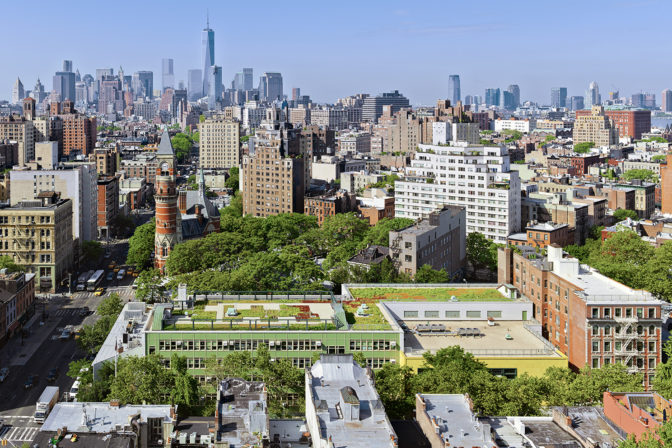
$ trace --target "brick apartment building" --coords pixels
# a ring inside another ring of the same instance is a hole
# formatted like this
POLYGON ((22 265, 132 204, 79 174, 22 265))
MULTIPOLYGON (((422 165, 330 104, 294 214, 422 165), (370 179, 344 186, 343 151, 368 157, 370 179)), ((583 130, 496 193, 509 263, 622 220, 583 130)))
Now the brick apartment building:
POLYGON ((562 247, 574 243, 574 229, 572 229, 566 224, 558 224, 551 222, 546 222, 527 226, 524 234, 514 234, 509 237, 508 244, 517 246, 521 245, 525 245, 536 248, 545 248, 552 244, 556 244, 562 247))
POLYGON ((610 363, 623 362, 631 373, 640 372, 644 374, 645 386, 649 387, 657 365, 661 362, 662 340, 661 302, 645 291, 632 289, 615 281, 580 263, 577 259, 565 257, 561 248, 555 245, 547 247, 548 256, 544 257, 522 246, 520 255, 509 248, 500 248, 498 255, 498 282, 512 284, 534 304, 533 311, 535 319, 541 323, 543 335, 559 350, 568 356, 570 365, 577 369, 587 366, 597 368, 610 363))
POLYGON ((605 417, 615 426, 628 435, 634 435, 636 440, 640 441, 653 434, 669 417, 672 412, 672 401, 668 400, 656 393, 613 393, 608 391, 603 394, 603 407, 605 417))
POLYGON ((35 287, 35 274, 18 272, 12 273, 4 273, 0 271, 0 346, 4 345, 11 336, 25 324, 34 311, 35 287))
MULTIPOLYGON (((619 138, 630 137, 637 140, 642 138, 642 134, 650 132, 651 128, 651 110, 612 110, 608 109, 603 112, 607 117, 613 120, 614 124, 618 129, 618 134, 619 138)), ((576 118, 591 115, 591 110, 576 110, 576 118)))
POLYGON ((327 217, 342 213, 353 212, 356 208, 356 198, 354 194, 343 192, 337 192, 335 193, 312 197, 306 196, 304 200, 304 214, 317 217, 318 225, 321 226, 327 217))
POLYGON ((660 166, 661 176, 661 212, 664 214, 672 214, 672 154, 666 154, 666 164, 660 166))
POLYGON ((119 178, 113 176, 108 177, 99 177, 97 181, 97 223, 98 235, 103 238, 110 236, 110 231, 119 212, 119 178))

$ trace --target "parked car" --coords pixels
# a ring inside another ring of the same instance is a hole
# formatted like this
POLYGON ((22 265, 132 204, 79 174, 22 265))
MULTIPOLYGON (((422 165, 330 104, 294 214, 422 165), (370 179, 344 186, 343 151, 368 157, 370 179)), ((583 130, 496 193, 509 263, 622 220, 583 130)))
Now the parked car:
POLYGON ((112 281, 114 278, 114 273, 115 272, 111 271, 107 273, 106 278, 107 281, 112 281))
POLYGON ((38 377, 38 375, 34 374, 28 377, 24 384, 24 389, 28 389, 33 387, 37 381, 38 377))
POLYGON ((46 378, 48 382, 54 382, 58 376, 58 368, 53 368, 49 370, 49 371, 46 378))
POLYGON ((2 367, 4 368, 0 368, 0 382, 4 382, 4 381, 7 377, 9 373, 9 369, 6 367, 2 367))
POLYGON ((60 337, 61 340, 66 340, 70 338, 71 337, 71 333, 70 329, 64 329, 61 334, 60 337))

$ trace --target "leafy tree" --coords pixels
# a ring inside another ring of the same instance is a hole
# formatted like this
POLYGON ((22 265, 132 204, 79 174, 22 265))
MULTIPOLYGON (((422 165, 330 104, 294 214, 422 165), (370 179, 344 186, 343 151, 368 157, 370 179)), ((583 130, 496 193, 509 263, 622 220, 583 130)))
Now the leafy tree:
POLYGON ((84 241, 82 244, 82 252, 84 256, 85 262, 92 264, 98 261, 98 260, 103 254, 104 250, 100 242, 96 241, 84 241))
POLYGON ((652 385, 654 390, 667 399, 672 399, 672 341, 668 340, 662 348, 666 358, 665 362, 659 363, 656 367, 656 371, 652 385))
POLYGON ((241 143, 245 143, 249 141, 250 135, 240 136, 240 141, 241 143))
POLYGON ((429 264, 424 264, 417 270, 414 278, 415 282, 420 283, 447 283, 451 281, 451 276, 444 269, 438 270, 433 269, 429 264))
POLYGON ((647 261, 643 271, 645 278, 644 282, 648 291, 660 298, 667 301, 672 301, 672 242, 668 241, 657 248, 653 256, 647 261))
POLYGON ((104 298, 100 304, 97 309, 97 313, 102 316, 108 316, 116 318, 123 309, 124 305, 120 297, 117 293, 111 293, 108 297, 104 298))
POLYGON ((636 211, 627 209, 622 209, 618 208, 620 209, 615 210, 613 214, 613 217, 619 222, 624 220, 627 218, 629 218, 633 220, 637 220, 638 218, 636 211))
POLYGON ((666 155, 659 154, 661 155, 654 155, 651 159, 652 161, 657 162, 664 162, 666 159, 666 155))
POLYGON ((237 167, 231 167, 229 171, 229 177, 226 181, 225 184, 226 188, 231 189, 235 192, 238 191, 239 187, 239 168, 237 167))
POLYGON ((606 365, 598 369, 592 369, 588 366, 584 367, 576 377, 570 388, 572 401, 573 405, 594 405, 602 403, 604 392, 608 390, 614 392, 637 392, 642 391, 643 375, 640 373, 632 374, 627 371, 627 367, 620 363, 606 365))
POLYGON ((497 269, 497 251, 498 245, 492 241, 488 240, 484 235, 478 232, 473 232, 467 235, 466 244, 466 251, 467 259, 473 264, 475 268, 487 268, 493 271, 497 269))
POLYGON ((219 210, 222 217, 227 215, 237 217, 243 217, 243 212, 242 195, 238 190, 231 199, 229 206, 219 210))
POLYGON ((138 404, 142 403, 165 404, 170 403, 169 394, 174 393, 173 389, 174 383, 172 372, 164 368, 159 358, 155 355, 149 355, 145 357, 126 357, 118 360, 117 374, 110 384, 109 399, 116 399, 125 404, 138 404))
POLYGON ((389 244, 389 232, 400 230, 413 224, 415 221, 408 218, 384 218, 378 221, 375 226, 371 227, 363 242, 368 246, 368 245, 372 244, 386 246, 389 244))
POLYGON ((574 145, 574 152, 579 153, 589 153, 591 148, 595 147, 595 142, 582 142, 584 143, 579 143, 574 145))
POLYGON ((83 325, 79 333, 79 337, 77 340, 77 344, 82 351, 93 354, 97 353, 104 342, 116 319, 116 317, 110 316, 103 316, 96 321, 94 325, 83 325))
POLYGON ((387 413, 392 419, 406 419, 412 417, 415 406, 415 387, 413 382, 415 375, 410 367, 389 363, 385 363, 381 369, 376 372, 375 376, 376 382, 375 386, 387 413))
POLYGON ((187 361, 185 357, 181 357, 174 353, 171 357, 171 366, 170 370, 173 376, 173 386, 171 389, 171 401, 179 405, 194 406, 198 403, 199 397, 199 388, 197 380, 187 372, 187 361))
POLYGON ((193 146, 193 142, 192 138, 188 135, 183 133, 177 133, 171 140, 176 156, 178 163, 184 163, 190 152, 193 146))
POLYGON ((624 230, 615 233, 605 240, 598 249, 593 251, 588 258, 588 264, 598 269, 602 274, 634 288, 640 288, 644 286, 645 275, 644 270, 645 264, 654 255, 654 248, 645 242, 635 232, 624 230))
POLYGON ((126 263, 141 269, 144 269, 150 266, 150 257, 151 253, 154 249, 155 231, 155 222, 153 218, 151 221, 137 227, 133 235, 129 240, 129 246, 126 263))
POLYGON ((2 255, 0 258, 0 269, 7 269, 8 272, 25 272, 25 267, 21 265, 15 263, 12 257, 8 255, 2 255))
POLYGON ((647 169, 633 169, 626 171, 623 175, 624 178, 629 181, 637 179, 644 181, 657 182, 658 178, 656 174, 652 171, 647 169))
POLYGON ((136 283, 137 287, 135 294, 136 300, 145 301, 149 303, 154 303, 161 300, 166 287, 160 284, 161 276, 159 269, 152 268, 143 271, 138 275, 136 283))

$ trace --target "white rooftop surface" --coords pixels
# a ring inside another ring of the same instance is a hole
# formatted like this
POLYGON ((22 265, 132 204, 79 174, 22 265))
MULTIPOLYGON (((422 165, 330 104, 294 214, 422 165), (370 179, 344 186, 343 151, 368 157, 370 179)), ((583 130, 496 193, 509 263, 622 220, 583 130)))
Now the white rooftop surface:
POLYGON ((331 437, 335 447, 343 448, 348 447, 393 447, 396 440, 396 435, 388 419, 379 397, 369 377, 364 369, 352 361, 352 357, 345 356, 323 355, 319 361, 315 363, 311 369, 312 379, 310 386, 321 432, 320 439, 327 440, 331 437), (342 388, 351 387, 355 392, 360 404, 359 419, 348 419, 343 417, 347 412, 342 403, 341 394, 342 388), (343 362, 343 358, 350 359, 349 363, 343 362), (337 403, 341 410, 337 410, 337 403))
POLYGON ((140 405, 112 406, 107 402, 62 402, 55 405, 42 426, 41 431, 56 431, 60 428, 67 427, 69 431, 83 433, 105 433, 117 431, 116 426, 130 426, 130 417, 139 413, 141 422, 146 422, 148 418, 160 418, 165 422, 171 422, 170 405, 140 405))
POLYGON ((426 405, 426 412, 431 420, 435 421, 441 438, 449 443, 449 447, 491 447, 493 442, 490 436, 490 426, 479 421, 470 410, 464 395, 460 394, 420 394, 426 405))
POLYGON ((145 302, 130 302, 125 305, 92 363, 94 367, 94 374, 98 365, 115 357, 116 349, 123 348, 123 352, 118 356, 144 356, 144 337, 142 334, 143 328, 147 323, 148 315, 145 311, 145 302), (129 336, 129 342, 124 344, 123 341, 123 335, 126 331, 127 325, 130 320, 137 322, 129 336))

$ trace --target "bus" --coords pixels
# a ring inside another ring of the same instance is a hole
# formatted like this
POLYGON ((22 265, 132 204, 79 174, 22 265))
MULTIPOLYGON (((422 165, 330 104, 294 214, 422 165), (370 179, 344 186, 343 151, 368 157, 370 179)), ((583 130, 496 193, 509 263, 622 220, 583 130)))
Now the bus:
POLYGON ((84 291, 86 288, 88 279, 94 274, 94 270, 89 270, 89 271, 82 273, 78 278, 77 285, 76 289, 78 290, 76 291, 84 291))
POLYGON ((87 290, 90 291, 95 291, 95 290, 100 284, 103 279, 105 270, 97 270, 87 281, 87 290))

